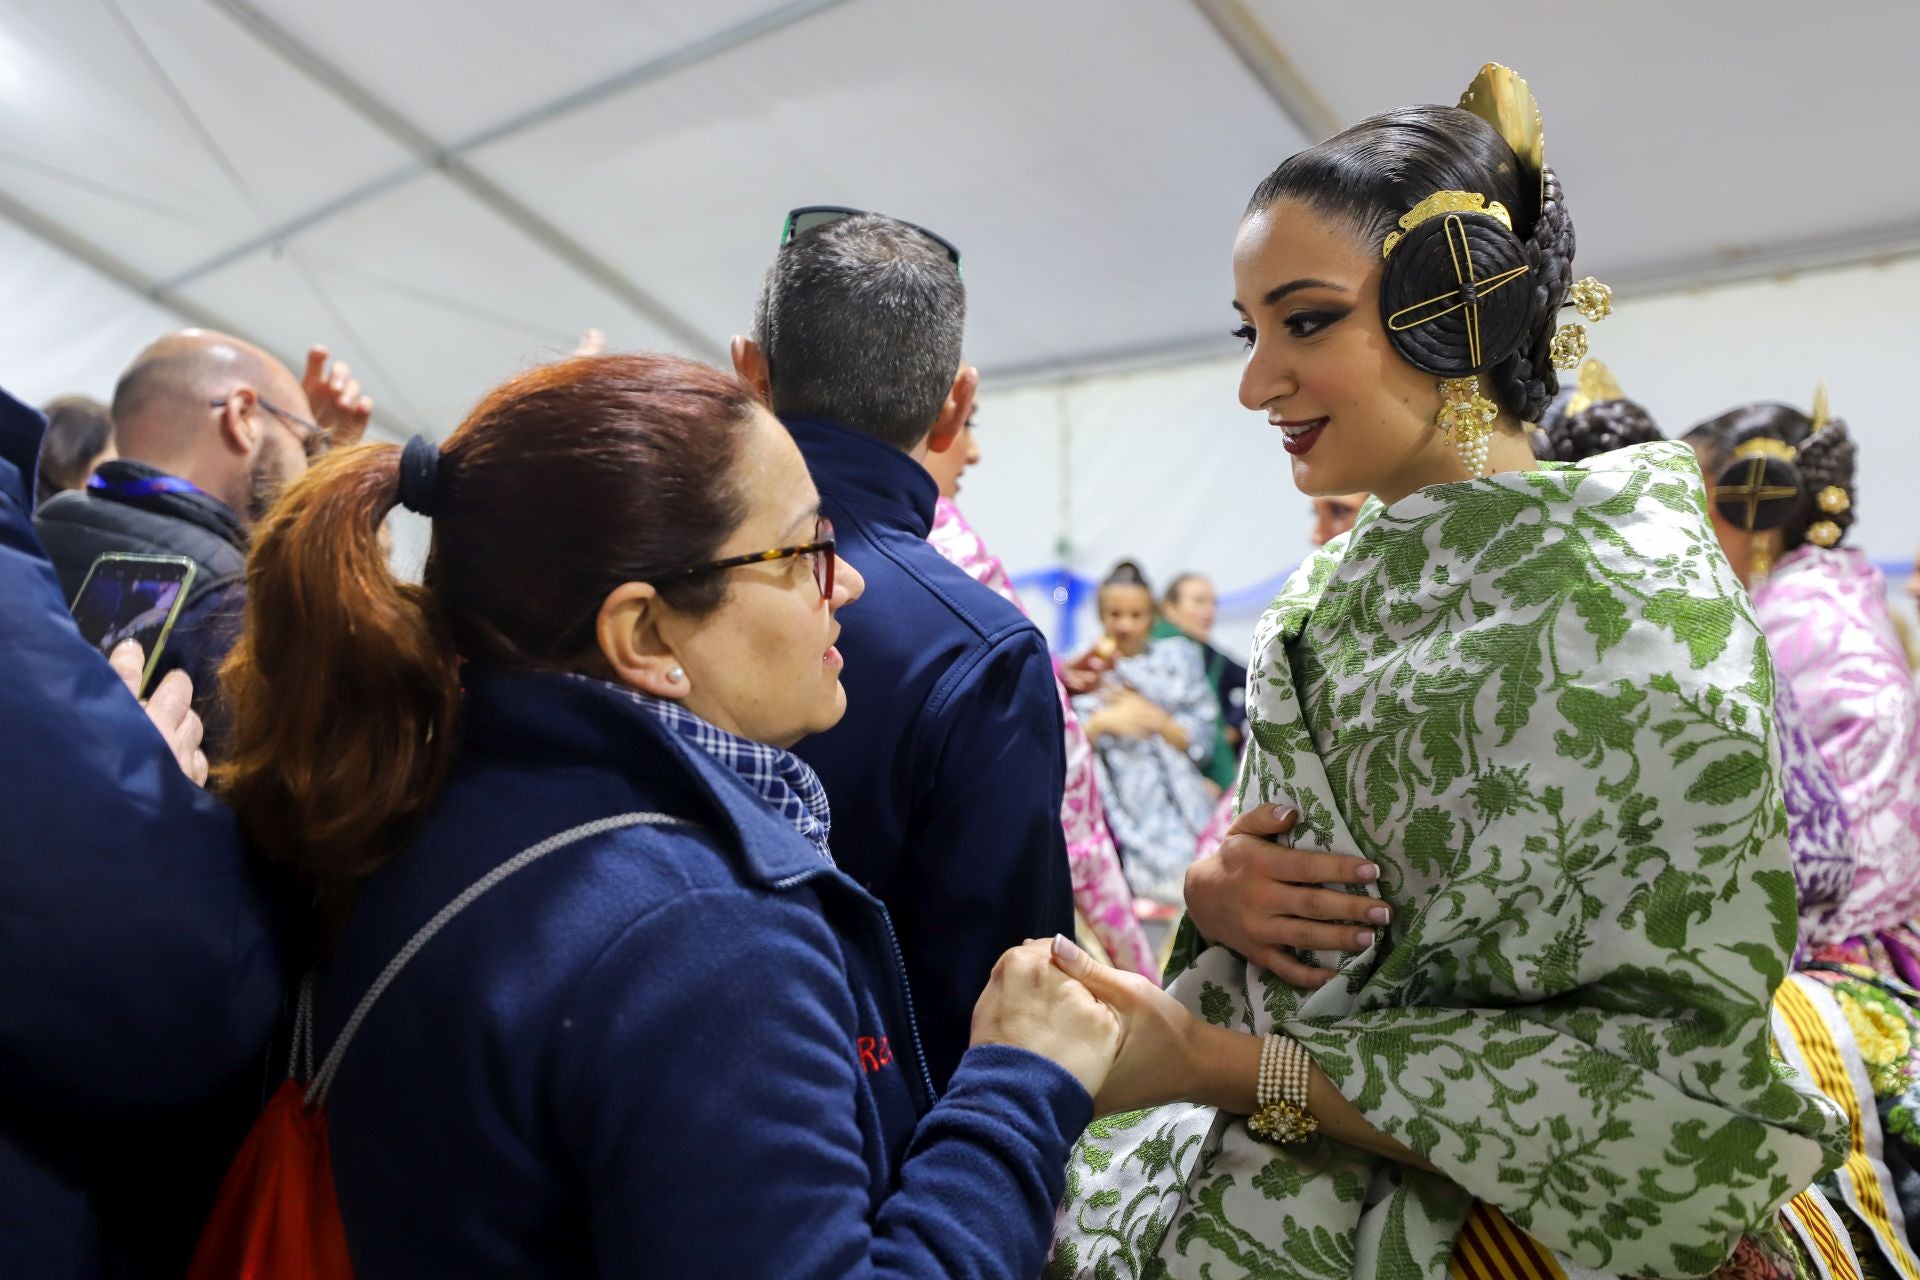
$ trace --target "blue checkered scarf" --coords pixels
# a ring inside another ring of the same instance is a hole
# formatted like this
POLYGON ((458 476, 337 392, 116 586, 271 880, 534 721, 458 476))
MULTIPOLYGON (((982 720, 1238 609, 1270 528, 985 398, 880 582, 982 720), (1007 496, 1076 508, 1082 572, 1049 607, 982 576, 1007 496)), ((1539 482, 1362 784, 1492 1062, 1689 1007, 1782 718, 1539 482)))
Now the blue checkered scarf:
POLYGON ((658 721, 734 772, 773 809, 793 825, 830 864, 833 860, 829 847, 831 817, 828 798, 814 770, 790 751, 731 734, 674 702, 621 687, 620 691, 652 714, 658 721))

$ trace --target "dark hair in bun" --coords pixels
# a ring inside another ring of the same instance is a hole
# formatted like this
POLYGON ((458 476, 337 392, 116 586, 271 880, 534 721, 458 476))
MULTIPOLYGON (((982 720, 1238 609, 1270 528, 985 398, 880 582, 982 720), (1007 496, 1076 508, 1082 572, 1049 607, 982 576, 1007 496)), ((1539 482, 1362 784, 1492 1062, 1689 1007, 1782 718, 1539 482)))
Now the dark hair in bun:
MULTIPOLYGON (((1573 278, 1574 230, 1556 175, 1547 167, 1540 188, 1499 134, 1479 116, 1459 107, 1423 105, 1378 114, 1283 162, 1257 188, 1247 207, 1248 217, 1282 199, 1294 199, 1349 226, 1360 241, 1377 251, 1403 214, 1439 190, 1475 192, 1506 207, 1514 223, 1505 254, 1529 268, 1526 277, 1482 298, 1482 310, 1500 316, 1517 336, 1517 346, 1486 371, 1501 404, 1524 422, 1537 422, 1560 386, 1548 352, 1573 278)), ((1459 354, 1433 350, 1418 359, 1396 342, 1411 363, 1424 369, 1459 354)), ((1468 215, 1461 220, 1478 236, 1493 235, 1482 215, 1468 215)), ((1395 256, 1413 246, 1411 236, 1440 224, 1433 218, 1395 249, 1395 256)))
POLYGON ((1142 569, 1137 563, 1130 560, 1124 560, 1117 563, 1101 583, 1098 591, 1103 592, 1111 587, 1122 586, 1136 586, 1148 591, 1149 596, 1153 594, 1142 569))
POLYGON ((1810 418, 1798 409, 1779 403, 1754 403, 1736 408, 1691 428, 1686 437, 1702 455, 1703 469, 1710 482, 1735 460, 1736 450, 1747 441, 1763 438, 1779 441, 1798 450, 1797 458, 1785 467, 1798 488, 1778 525, 1783 553, 1807 543, 1809 529, 1820 520, 1831 521, 1844 535, 1856 518, 1855 493, 1856 446, 1844 422, 1834 418, 1816 433, 1810 418), (1832 486, 1847 492, 1847 509, 1836 512, 1825 511, 1818 503, 1819 494, 1832 486))
POLYGON ((1538 455, 1544 459, 1572 463, 1630 446, 1665 439, 1659 426, 1641 405, 1627 398, 1594 402, 1574 415, 1549 413, 1543 425, 1547 451, 1538 455))

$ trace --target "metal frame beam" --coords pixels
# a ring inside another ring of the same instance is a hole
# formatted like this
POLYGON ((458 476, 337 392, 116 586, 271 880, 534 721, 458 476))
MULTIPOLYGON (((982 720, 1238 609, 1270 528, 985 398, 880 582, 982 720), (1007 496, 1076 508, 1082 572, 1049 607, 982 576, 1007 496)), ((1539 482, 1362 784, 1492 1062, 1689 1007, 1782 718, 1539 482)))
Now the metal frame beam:
POLYGON ((1316 143, 1340 131, 1342 123, 1289 58, 1272 33, 1249 11, 1242 0, 1191 0, 1309 143, 1316 143))
POLYGON ((145 292, 163 302, 210 273, 319 225, 428 171, 441 174, 528 238, 694 353, 712 360, 725 357, 717 343, 617 268, 488 177, 465 158, 468 153, 709 60, 845 2, 841 0, 794 0, 444 146, 396 109, 248 0, 207 0, 249 34, 412 154, 416 163, 376 179, 154 285, 145 292))
POLYGON ((158 293, 155 283, 128 264, 22 203, 6 192, 0 190, 0 216, 34 236, 50 244, 131 292, 175 312, 196 326, 234 333, 241 331, 218 314, 183 299, 165 298, 158 293))

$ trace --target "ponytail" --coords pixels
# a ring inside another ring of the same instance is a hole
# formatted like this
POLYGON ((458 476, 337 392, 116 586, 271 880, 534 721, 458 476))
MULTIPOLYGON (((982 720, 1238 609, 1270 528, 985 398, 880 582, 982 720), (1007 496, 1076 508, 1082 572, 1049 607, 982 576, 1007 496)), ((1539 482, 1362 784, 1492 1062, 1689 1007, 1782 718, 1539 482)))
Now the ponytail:
MULTIPOLYGON (((527 670, 595 673, 601 661, 592 623, 610 590, 668 567, 709 562, 747 513, 736 461, 765 411, 742 380, 691 361, 659 354, 582 357, 522 372, 488 394, 433 456, 413 456, 409 479, 415 499, 430 499, 434 535, 422 587, 397 581, 379 547, 378 526, 399 499, 405 455, 392 445, 365 445, 329 454, 287 491, 257 528, 249 561, 245 632, 221 672, 233 726, 217 782, 263 856, 287 878, 291 911, 321 947, 338 931, 358 884, 399 854, 453 766, 460 699, 459 659, 527 670)), ((726 575, 707 575, 662 584, 659 596, 677 610, 696 618, 719 608, 729 588, 726 575)))
POLYGON ((380 548, 379 525, 396 502, 401 456, 399 447, 374 443, 330 454, 287 491, 256 530, 247 570, 248 592, 244 632, 220 672, 232 726, 215 784, 234 809, 259 853, 289 877, 296 894, 318 907, 316 941, 336 930, 356 885, 398 853, 414 820, 431 801, 451 766, 459 694, 458 659, 441 610, 427 589, 397 580, 380 548))

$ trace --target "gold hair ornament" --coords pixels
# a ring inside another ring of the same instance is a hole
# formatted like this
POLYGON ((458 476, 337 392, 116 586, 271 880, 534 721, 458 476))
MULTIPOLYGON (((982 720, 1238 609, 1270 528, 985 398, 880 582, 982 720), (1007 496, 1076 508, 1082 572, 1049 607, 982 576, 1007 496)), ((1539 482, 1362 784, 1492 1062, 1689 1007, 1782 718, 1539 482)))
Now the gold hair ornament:
POLYGON ((1459 106, 1481 117, 1507 142, 1525 171, 1534 178, 1538 187, 1537 199, 1544 202, 1544 127, 1539 106, 1526 81, 1509 68, 1496 63, 1486 63, 1460 99, 1459 106))
POLYGON ((1398 220, 1399 231, 1389 233, 1383 242, 1382 257, 1389 257, 1404 235, 1432 217, 1454 213, 1482 213, 1495 218, 1511 232, 1512 222, 1508 209, 1498 201, 1488 202, 1482 193, 1454 190, 1441 190, 1423 199, 1398 220))
MULTIPOLYGON (((1573 370, 1586 357, 1591 345, 1585 326, 1575 321, 1559 326, 1550 345, 1550 361, 1556 369, 1563 371, 1573 370)), ((1612 290, 1595 277, 1587 276, 1579 280, 1570 288, 1566 304, 1575 308, 1587 321, 1596 323, 1612 313, 1612 290)))
POLYGON ((1584 326, 1578 323, 1567 323, 1557 330, 1550 344, 1550 360, 1554 368, 1563 371, 1573 370, 1586 357, 1590 349, 1589 337, 1584 326))
POLYGON ((1566 408, 1566 415, 1571 418, 1596 404, 1625 399, 1624 392, 1607 366, 1598 359, 1588 359, 1580 364, 1575 391, 1566 408))
POLYGON ((1612 313, 1612 289, 1593 276, 1586 276, 1575 282, 1569 291, 1568 302, 1589 322, 1598 322, 1612 313))
POLYGON ((1792 463, 1797 461, 1799 450, 1783 441, 1767 437, 1755 437, 1742 442, 1734 451, 1734 456, 1741 459, 1764 457, 1792 463))
POLYGON ((1831 520, 1823 519, 1810 526, 1807 531, 1808 540, 1823 548, 1831 548, 1839 542, 1843 532, 1837 523, 1831 520))
POLYGON ((1837 485, 1829 485, 1821 490, 1816 496, 1816 503, 1820 510, 1830 515, 1843 514, 1851 508, 1851 499, 1846 489, 1837 485))
POLYGON ((1822 378, 1817 385, 1810 415, 1811 427, 1810 436, 1824 430, 1832 421, 1829 404, 1828 385, 1822 378))

